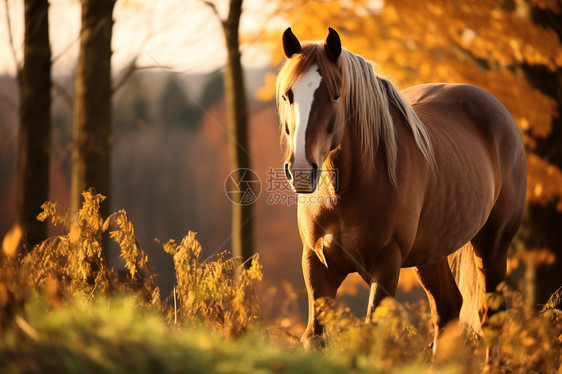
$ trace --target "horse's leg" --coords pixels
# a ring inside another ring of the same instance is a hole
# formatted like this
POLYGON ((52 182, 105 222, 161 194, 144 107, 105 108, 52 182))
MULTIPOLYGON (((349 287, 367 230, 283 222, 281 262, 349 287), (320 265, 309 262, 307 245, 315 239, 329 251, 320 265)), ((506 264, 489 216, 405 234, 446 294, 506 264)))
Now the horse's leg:
MULTIPOLYGON (((487 326, 487 322, 493 314, 505 310, 505 305, 502 294, 497 292, 498 285, 504 281, 506 276, 507 254, 511 241, 518 231, 523 213, 524 204, 517 204, 518 200, 509 198, 504 194, 499 197, 486 223, 475 237, 471 241, 476 255, 475 260, 479 270, 481 287, 486 296, 478 308, 483 328, 487 326), (488 302, 492 297, 499 301, 493 303, 494 308, 490 310, 488 302)), ((495 346, 492 353, 488 346, 487 353, 487 359, 491 352, 495 358, 499 358, 499 347, 495 346)))
POLYGON ((337 290, 345 278, 347 274, 340 274, 334 271, 329 271, 327 267, 319 260, 315 252, 311 249, 305 247, 303 251, 302 264, 303 273, 308 296, 308 305, 309 309, 308 324, 306 329, 301 339, 305 349, 310 349, 323 344, 322 336, 324 328, 318 318, 319 309, 315 306, 318 299, 327 298, 329 303, 335 302, 337 290))
POLYGON ((372 320, 372 316, 376 308, 386 296, 394 297, 398 282, 401 264, 400 257, 400 253, 398 249, 394 250, 391 247, 384 249, 385 257, 378 258, 376 263, 373 268, 369 271, 370 279, 370 294, 366 318, 367 323, 372 320))
POLYGON ((435 330, 434 334, 433 353, 437 353, 437 345, 440 332, 449 322, 458 319, 463 300, 449 266, 447 257, 438 262, 428 265, 417 267, 415 271, 419 281, 427 294, 429 301, 435 330))

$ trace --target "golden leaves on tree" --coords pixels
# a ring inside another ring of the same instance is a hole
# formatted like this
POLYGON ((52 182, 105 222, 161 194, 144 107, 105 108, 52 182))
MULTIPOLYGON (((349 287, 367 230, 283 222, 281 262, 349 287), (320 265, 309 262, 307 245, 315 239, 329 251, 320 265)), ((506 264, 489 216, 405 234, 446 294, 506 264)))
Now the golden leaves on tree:
MULTIPOLYGON (((527 83, 522 66, 540 66, 551 72, 562 68, 562 45, 554 30, 535 24, 531 16, 531 5, 559 14, 562 10, 557 0, 524 0, 508 3, 497 0, 468 0, 461 3, 439 0, 428 2, 413 0, 388 0, 383 3, 361 0, 341 1, 313 1, 304 3, 293 0, 285 0, 279 11, 286 18, 296 34, 311 40, 325 39, 327 25, 338 29, 345 48, 377 63, 382 67, 382 74, 394 78, 403 87, 432 82, 449 82, 468 83, 481 87, 494 95, 507 107, 521 130, 528 152, 528 197, 531 202, 543 204, 554 202, 562 211, 562 175, 559 169, 533 153, 538 139, 550 136, 553 118, 558 117, 556 100, 527 83)), ((281 61, 280 29, 271 41, 274 61, 281 61)), ((268 78, 265 87, 259 91, 259 98, 273 98, 272 79, 268 78)))

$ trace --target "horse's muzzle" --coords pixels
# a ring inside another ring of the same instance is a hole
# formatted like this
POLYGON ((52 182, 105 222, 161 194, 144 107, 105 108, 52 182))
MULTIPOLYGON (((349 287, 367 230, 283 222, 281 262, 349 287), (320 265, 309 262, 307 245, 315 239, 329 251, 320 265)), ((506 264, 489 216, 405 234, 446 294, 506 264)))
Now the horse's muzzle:
POLYGON ((317 186, 318 179, 319 173, 318 167, 316 163, 312 163, 309 167, 293 167, 291 163, 285 163, 285 175, 292 188, 294 192, 301 193, 310 193, 314 192, 317 186))

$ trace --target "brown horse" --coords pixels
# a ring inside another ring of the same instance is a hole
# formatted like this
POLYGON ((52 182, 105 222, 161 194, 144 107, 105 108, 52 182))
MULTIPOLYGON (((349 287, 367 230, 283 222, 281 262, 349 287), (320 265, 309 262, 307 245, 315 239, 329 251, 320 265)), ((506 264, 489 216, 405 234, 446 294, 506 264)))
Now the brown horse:
MULTIPOLYGON (((309 322, 301 341, 308 347, 323 331, 314 303, 320 298, 334 299, 339 286, 349 273, 358 272, 371 287, 367 321, 383 297, 395 295, 401 267, 415 267, 420 282, 428 295, 435 323, 435 349, 440 328, 458 318, 463 302, 469 303, 469 293, 492 293, 505 278, 507 250, 521 223, 525 204, 526 180, 526 159, 521 135, 513 119, 503 105, 490 94, 474 86, 462 84, 429 84, 416 86, 400 92, 388 81, 374 74, 373 66, 361 57, 341 48, 340 36, 331 27, 325 42, 300 43, 289 27, 283 35, 283 45, 287 60, 279 73, 276 88, 276 98, 287 151, 285 175, 295 191, 300 194, 298 209, 298 223, 303 246, 302 266, 309 299, 309 322), (465 292, 457 286, 448 259, 454 252, 465 259, 457 263, 458 276, 475 279, 465 292)), ((485 305, 467 305, 480 309, 482 323, 486 318, 485 305)))

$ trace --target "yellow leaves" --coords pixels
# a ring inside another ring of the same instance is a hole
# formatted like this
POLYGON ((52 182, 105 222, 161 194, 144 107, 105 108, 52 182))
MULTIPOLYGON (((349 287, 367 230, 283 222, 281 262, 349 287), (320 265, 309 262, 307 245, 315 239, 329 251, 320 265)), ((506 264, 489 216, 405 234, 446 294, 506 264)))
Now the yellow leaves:
POLYGON ((453 365, 453 367, 459 365, 454 369, 449 369, 444 371, 469 373, 478 371, 475 367, 474 357, 470 356, 470 344, 467 344, 467 340, 469 340, 470 336, 467 331, 462 329, 460 323, 456 322, 451 322, 442 329, 439 338, 433 361, 436 368, 441 368, 453 365))
POLYGON ((552 11, 553 13, 560 14, 562 11, 562 5, 559 0, 531 0, 531 3, 538 8, 552 11))
POLYGON ((560 308, 562 305, 562 287, 560 287, 552 294, 547 302, 540 311, 544 312, 548 310, 556 308, 560 308))
POLYGON ((507 293, 507 304, 512 306, 505 312, 506 318, 500 340, 501 357, 509 357, 511 369, 518 372, 548 372, 559 366, 560 337, 562 332, 562 315, 558 313, 537 313, 525 308, 520 294, 511 291, 507 293))
POLYGON ((189 272, 195 271, 197 269, 201 252, 201 244, 197 241, 195 232, 189 231, 179 244, 176 240, 170 239, 164 246, 164 250, 173 256, 174 263, 176 271, 176 277, 178 280, 178 285, 182 285, 185 280, 189 278, 189 272))
POLYGON ((106 232, 110 224, 116 225, 118 229, 110 232, 110 237, 120 246, 121 250, 120 257, 125 260, 125 267, 129 272, 133 281, 135 279, 135 275, 139 269, 147 270, 148 258, 146 254, 140 248, 134 233, 134 228, 125 211, 126 210, 121 210, 108 217, 103 226, 103 230, 106 232))
MULTIPOLYGON (((374 312, 372 320, 366 323, 361 319, 357 318, 349 309, 336 304, 332 298, 321 298, 314 304, 319 320, 325 327, 326 350, 332 357, 344 357, 354 363, 359 363, 358 368, 365 367, 366 362, 371 362, 378 371, 385 372, 395 371, 397 365, 420 358, 419 353, 424 352, 427 346, 427 330, 424 335, 418 328, 428 321, 426 320, 420 324, 411 320, 411 315, 405 310, 410 308, 401 305, 391 298, 384 299, 381 304, 374 312)), ((415 310, 420 311, 421 308, 415 310)))
POLYGON ((2 243, 2 250, 5 256, 12 258, 16 257, 17 252, 22 240, 23 236, 23 231, 19 225, 15 224, 4 237, 2 243))
POLYGON ((385 20, 386 18, 389 22, 390 23, 395 22, 399 20, 399 16, 397 11, 395 7, 390 4, 384 6, 385 20))
POLYGON ((529 336, 525 331, 521 337, 521 343, 523 346, 530 347, 535 346, 537 343, 536 339, 534 337, 530 336, 529 336))
POLYGON ((94 231, 98 231, 102 229, 103 219, 99 212, 100 208, 100 204, 105 200, 105 196, 100 194, 96 194, 94 190, 91 188, 81 193, 84 199, 84 202, 81 208, 78 212, 78 216, 80 223, 90 228, 94 231))
POLYGON ((192 320, 204 321, 217 328, 223 329, 230 335, 239 335, 259 314, 260 310, 255 289, 262 278, 262 267, 255 255, 251 260, 251 264, 247 270, 238 258, 232 259, 226 259, 226 252, 204 261, 200 262, 201 246, 196 238, 196 233, 190 231, 181 241, 169 240, 164 246, 164 250, 173 256, 177 284, 176 289, 179 295, 180 306, 179 311, 179 317, 185 321, 192 320))
POLYGON ((440 6, 436 4, 428 2, 426 5, 427 8, 432 15, 436 17, 440 17, 444 15, 444 9, 440 6))
POLYGON ((391 316, 391 314, 389 306, 381 304, 379 307, 378 306, 372 316, 372 322, 376 323, 380 323, 383 322, 391 316))
POLYGON ((22 271, 19 257, 17 253, 21 243, 23 232, 19 226, 15 225, 6 235, 3 239, 2 246, 2 251, 0 251, 0 337, 15 317, 17 324, 17 319, 24 303, 27 299, 29 291, 29 274, 22 271))
POLYGON ((527 197, 530 202, 545 205, 551 202, 556 202, 556 206, 559 211, 562 211, 562 172, 560 169, 533 153, 527 153, 528 172, 527 197))
POLYGON ((518 123, 520 129, 524 131, 529 131, 530 127, 530 125, 529 121, 525 118, 521 118, 517 123, 518 123))
POLYGON ((269 101, 274 99, 275 95, 275 90, 276 74, 270 73, 265 74, 265 81, 263 86, 258 88, 255 92, 255 97, 260 100, 265 101, 269 101))
POLYGON ((93 298, 93 291, 104 292, 110 289, 128 289, 134 287, 141 290, 145 300, 153 304, 159 304, 159 300, 154 300, 159 294, 148 265, 148 257, 140 247, 134 233, 134 229, 124 210, 114 213, 104 221, 100 213, 100 205, 105 199, 104 195, 96 194, 93 190, 83 191, 84 202, 79 211, 73 214, 62 215, 58 213, 55 201, 43 204, 43 212, 38 216, 43 220, 51 219, 53 223, 62 224, 66 230, 66 234, 49 238, 38 245, 22 259, 22 271, 29 275, 33 284, 37 287, 45 287, 54 276, 60 284, 61 292, 72 294, 80 292, 92 293, 93 298), (109 269, 105 260, 103 245, 103 234, 109 230, 111 225, 117 228, 110 232, 110 237, 117 242, 121 250, 120 257, 124 259, 126 268, 130 275, 130 285, 124 282, 119 283, 117 274, 113 269, 109 269), (141 277, 142 282, 135 283, 141 277))
POLYGON ((103 269, 104 267, 101 240, 103 220, 99 212, 99 205, 106 198, 101 195, 95 194, 93 190, 83 191, 84 202, 80 210, 73 217, 69 214, 63 216, 59 214, 56 208, 56 202, 47 202, 42 205, 43 212, 37 217, 42 220, 50 219, 55 224, 62 224, 68 231, 67 235, 56 236, 48 239, 36 246, 23 260, 23 265, 32 274, 33 282, 37 285, 43 285, 52 274, 58 274, 63 279, 70 283, 69 286, 74 289, 86 290, 92 286, 88 281, 90 277, 95 277, 92 273, 92 265, 95 264, 96 268, 103 269))
MULTIPOLYGON (((92 299, 119 291, 135 292, 142 304, 167 313, 170 307, 161 301, 160 290, 156 286, 148 265, 148 258, 136 239, 133 225, 125 211, 121 210, 111 215, 104 221, 100 214, 99 207, 104 197, 88 190, 84 195, 84 203, 78 213, 61 216, 56 209, 56 203, 46 202, 41 217, 45 220, 54 218, 66 228, 66 234, 49 238, 38 245, 22 259, 12 255, 18 245, 22 230, 16 229, 4 239, 0 263, 0 334, 6 321, 5 315, 14 316, 14 310, 22 307, 32 287, 42 294, 50 307, 59 307, 68 300, 82 294, 87 296, 86 304, 92 299), (110 230, 109 235, 120 247, 127 273, 121 274, 108 267, 104 257, 102 236, 110 230)), ((226 252, 201 261, 202 248, 194 232, 189 232, 180 242, 171 240, 164 245, 164 250, 173 256, 177 280, 174 296, 179 295, 179 307, 180 321, 186 323, 203 322, 222 330, 229 336, 238 336, 260 321, 261 311, 257 288, 263 277, 262 267, 256 255, 243 264, 240 258, 229 259, 226 252)))
POLYGON ((510 260, 513 264, 513 267, 517 267, 520 261, 527 264, 531 264, 536 267, 544 265, 552 265, 556 260, 555 254, 546 248, 536 248, 532 250, 524 250, 516 252, 511 258, 510 260))
POLYGON ((259 261, 259 256, 256 254, 251 260, 251 264, 249 269, 245 270, 247 277, 248 280, 252 281, 261 282, 263 278, 263 273, 262 271, 263 267, 259 261))
POLYGON ((43 211, 36 217, 39 221, 43 222, 50 217, 53 224, 55 226, 62 224, 66 219, 58 213, 57 208, 57 202, 49 201, 43 203, 41 207, 43 211))

